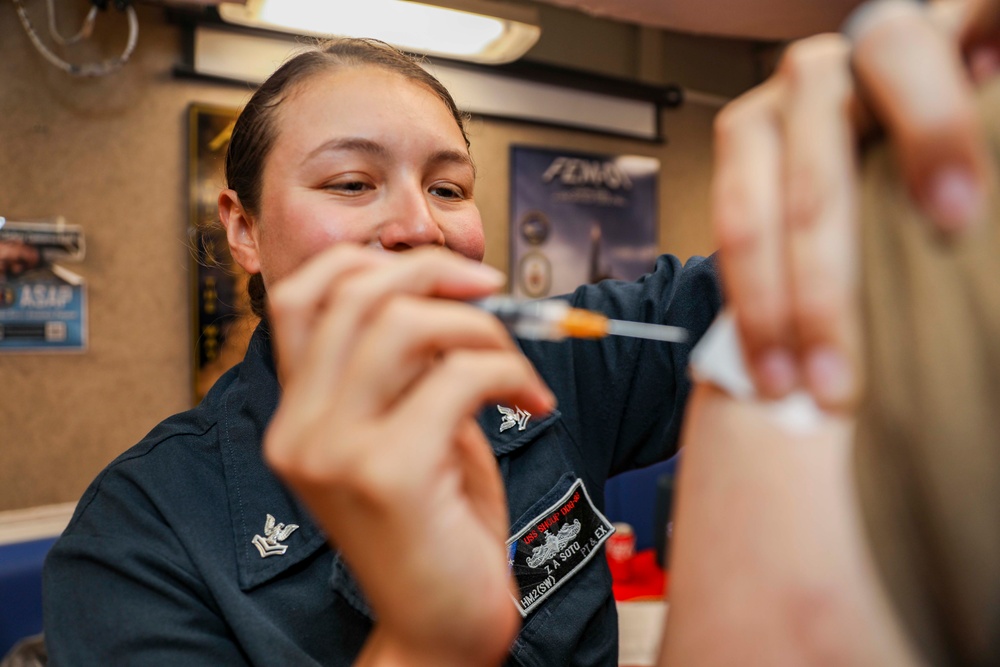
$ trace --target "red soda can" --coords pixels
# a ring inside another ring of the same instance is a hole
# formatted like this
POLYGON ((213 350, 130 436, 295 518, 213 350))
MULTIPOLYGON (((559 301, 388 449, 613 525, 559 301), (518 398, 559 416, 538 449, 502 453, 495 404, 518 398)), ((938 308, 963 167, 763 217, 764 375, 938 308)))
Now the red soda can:
POLYGON ((614 581, 621 582, 628 581, 632 576, 632 564, 635 553, 635 534, 631 525, 623 522, 617 522, 613 524, 615 531, 606 542, 606 554, 610 570, 614 581))

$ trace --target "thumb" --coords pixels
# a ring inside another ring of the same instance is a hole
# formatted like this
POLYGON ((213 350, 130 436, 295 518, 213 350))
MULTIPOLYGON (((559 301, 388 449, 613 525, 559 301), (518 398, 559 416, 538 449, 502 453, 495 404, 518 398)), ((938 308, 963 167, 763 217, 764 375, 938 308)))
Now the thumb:
POLYGON ((856 76, 862 93, 893 142, 906 180, 915 199, 942 231, 955 232, 968 228, 980 217, 985 205, 985 193, 990 174, 982 129, 975 110, 974 91, 957 46, 947 31, 935 26, 927 14, 911 3, 886 2, 864 16, 864 26, 855 33, 853 61, 856 76))
POLYGON ((1000 72, 1000 0, 968 0, 963 6, 959 35, 963 52, 974 80, 980 84, 1000 72))

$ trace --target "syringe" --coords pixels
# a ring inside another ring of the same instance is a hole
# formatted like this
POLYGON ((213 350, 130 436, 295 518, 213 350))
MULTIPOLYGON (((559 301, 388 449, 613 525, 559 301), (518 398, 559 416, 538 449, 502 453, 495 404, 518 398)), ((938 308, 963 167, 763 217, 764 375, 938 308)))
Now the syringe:
POLYGON ((494 296, 472 303, 477 306, 495 315, 517 337, 528 339, 557 341, 569 338, 597 339, 610 335, 620 335, 669 342, 682 343, 688 341, 688 333, 686 329, 674 326, 612 319, 593 311, 571 307, 567 302, 560 300, 523 300, 502 296, 494 296))

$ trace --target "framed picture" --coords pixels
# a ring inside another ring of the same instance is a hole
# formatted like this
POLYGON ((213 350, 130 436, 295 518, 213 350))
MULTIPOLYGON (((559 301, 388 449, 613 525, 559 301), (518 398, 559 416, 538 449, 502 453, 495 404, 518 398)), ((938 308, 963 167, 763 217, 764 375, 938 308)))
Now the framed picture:
POLYGON ((653 269, 657 253, 657 188, 660 166, 659 159, 637 155, 611 155, 513 145, 511 149, 511 234, 510 271, 513 295, 522 297, 537 298, 570 292, 578 286, 608 278, 634 280, 653 269))
POLYGON ((189 234, 192 250, 192 336, 194 392, 195 402, 200 401, 219 377, 242 359, 258 319, 251 313, 246 287, 249 276, 231 259, 225 234, 218 220, 217 198, 224 185, 224 165, 226 152, 238 109, 197 104, 189 107, 189 189, 190 209, 189 234))

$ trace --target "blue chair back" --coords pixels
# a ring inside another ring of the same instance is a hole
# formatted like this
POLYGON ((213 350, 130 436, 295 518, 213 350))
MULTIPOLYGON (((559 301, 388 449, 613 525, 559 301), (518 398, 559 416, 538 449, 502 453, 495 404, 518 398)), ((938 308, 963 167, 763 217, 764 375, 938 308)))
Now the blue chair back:
POLYGON ((0 656, 5 655, 20 639, 42 632, 42 592, 41 573, 44 560, 56 537, 39 540, 0 545, 0 656))
POLYGON ((675 475, 680 457, 679 453, 666 461, 620 474, 608 480, 605 487, 605 500, 606 516, 613 522, 626 522, 634 528, 637 551, 661 546, 657 540, 663 541, 659 534, 664 531, 662 505, 670 500, 662 498, 663 492, 662 478, 666 477, 671 478, 675 475))

